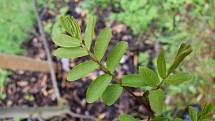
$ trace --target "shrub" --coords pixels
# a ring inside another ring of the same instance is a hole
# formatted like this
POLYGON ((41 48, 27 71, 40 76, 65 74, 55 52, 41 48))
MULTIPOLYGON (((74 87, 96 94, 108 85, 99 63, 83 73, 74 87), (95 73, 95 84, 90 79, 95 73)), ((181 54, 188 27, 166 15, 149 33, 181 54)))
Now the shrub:
MULTIPOLYGON (((170 67, 167 69, 166 65, 165 52, 161 49, 160 53, 157 59, 157 71, 151 70, 150 68, 142 66, 139 67, 139 73, 135 74, 130 74, 124 75, 122 79, 117 78, 114 72, 120 62, 120 60, 126 51, 128 47, 127 42, 123 41, 118 42, 111 50, 107 58, 105 66, 101 61, 103 58, 109 43, 111 39, 112 35, 111 29, 107 27, 101 30, 99 34, 96 39, 94 47, 91 46, 94 33, 95 21, 95 16, 88 16, 87 23, 83 41, 81 35, 81 31, 77 21, 72 17, 66 16, 62 16, 60 20, 61 20, 61 25, 67 33, 63 33, 53 36, 53 42, 60 47, 54 51, 54 55, 63 58, 76 58, 84 56, 88 56, 89 60, 79 64, 72 69, 68 74, 68 80, 73 81, 77 80, 85 76, 89 73, 97 69, 104 71, 104 74, 98 76, 89 86, 86 93, 86 99, 88 103, 92 103, 100 99, 102 99, 105 104, 109 106, 115 103, 120 96, 123 90, 127 91, 136 98, 140 99, 147 110, 147 115, 154 121, 166 121, 169 119, 167 117, 163 117, 162 113, 163 113, 165 107, 164 102, 165 97, 164 90, 165 85, 178 85, 193 78, 190 73, 182 72, 176 73, 176 69, 179 65, 192 51, 191 46, 185 43, 181 44, 170 67), (143 89, 144 94, 140 97, 137 97, 131 92, 127 90, 132 87, 133 88, 139 88, 143 89)), ((197 113, 195 109, 189 106, 189 113, 192 121, 201 121, 210 120, 207 118, 208 112, 212 110, 212 105, 206 105, 201 112, 197 113)), ((118 117, 120 121, 136 121, 140 120, 126 114, 122 114, 118 117)), ((183 120, 177 117, 176 121, 181 121, 183 120)))
MULTIPOLYGON (((189 61, 185 62, 181 69, 194 73, 196 82, 188 82, 185 84, 178 86, 170 86, 173 93, 181 92, 185 94, 184 97, 188 96, 190 93, 193 97, 194 92, 198 92, 195 87, 200 86, 201 83, 204 86, 213 84, 213 78, 215 77, 214 68, 211 68, 215 62, 214 56, 208 53, 214 52, 214 48, 210 47, 215 45, 214 38, 214 34, 210 34, 210 32, 213 33, 215 21, 213 11, 215 4, 215 0, 131 0, 112 0, 104 5, 107 7, 101 7, 97 0, 90 0, 95 4, 87 4, 93 6, 89 7, 82 7, 87 9, 91 12, 93 12, 92 8, 99 6, 100 8, 110 10, 109 8, 113 7, 113 11, 111 11, 109 18, 112 20, 116 20, 121 22, 128 26, 137 37, 132 39, 137 41, 137 45, 141 45, 138 43, 143 43, 142 40, 148 40, 157 41, 160 43, 164 43, 165 47, 163 48, 170 53, 167 56, 167 62, 171 61, 171 59, 177 51, 177 46, 183 41, 187 41, 192 42, 194 53, 189 57, 189 61), (207 53, 201 54, 203 51, 207 51, 207 53), (192 67, 186 68, 190 65, 194 65, 192 67), (208 36, 206 38, 201 36, 208 36)), ((147 61, 141 61, 143 66, 147 61)), ((142 49, 141 46, 137 46, 138 49, 142 49)), ((85 0, 82 4, 89 2, 85 0)), ((138 57, 141 59, 143 54, 138 57)))

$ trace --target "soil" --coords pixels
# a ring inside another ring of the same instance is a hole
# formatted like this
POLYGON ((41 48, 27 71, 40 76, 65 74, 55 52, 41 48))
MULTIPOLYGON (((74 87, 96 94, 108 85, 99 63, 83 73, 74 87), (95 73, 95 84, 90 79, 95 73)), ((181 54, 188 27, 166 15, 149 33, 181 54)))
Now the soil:
MULTIPOLYGON (((96 76, 103 73, 99 70, 90 74, 86 77, 76 81, 70 82, 66 80, 66 72, 73 67, 79 63, 87 59, 86 57, 82 58, 74 59, 60 59, 53 56, 53 59, 57 66, 57 70, 56 74, 59 88, 62 96, 68 103, 70 106, 72 112, 83 114, 90 115, 101 118, 105 118, 103 119, 109 121, 117 120, 118 115, 121 113, 127 113, 136 116, 143 118, 145 110, 143 106, 139 104, 129 96, 125 91, 122 95, 118 101, 113 105, 108 107, 104 105, 101 101, 91 104, 86 103, 85 96, 87 87, 93 78, 94 80, 96 76)), ((4 100, 0 100, 0 107, 9 106, 27 106, 31 107, 36 106, 53 106, 57 104, 56 100, 54 98, 54 92, 49 73, 40 73, 30 72, 19 70, 17 71, 12 71, 12 73, 7 80, 4 92, 6 96, 4 100)), ((38 36, 34 34, 30 39, 23 44, 23 47, 27 50, 22 54, 25 56, 41 60, 46 60, 46 55, 42 43, 38 36)), ((128 42, 130 48, 134 42, 137 37, 133 35, 130 29, 123 25, 117 22, 112 22, 111 26, 113 30, 113 37, 107 52, 120 40, 124 40, 128 42)), ((137 72, 138 60, 137 54, 140 49, 136 48, 138 49, 128 51, 124 57, 122 62, 115 73, 120 77, 124 74, 137 72)), ((97 23, 96 24, 95 35, 97 35, 101 29, 107 25, 107 21, 104 19, 112 9, 102 10, 98 9, 96 13, 98 17, 97 23)), ((83 25, 85 16, 81 15, 84 13, 77 13, 76 10, 78 6, 79 2, 70 2, 68 14, 75 17, 83 25)), ((51 12, 51 10, 44 10, 46 8, 41 8, 41 14, 43 10, 42 20, 44 24, 45 23, 52 20, 55 16, 51 12)), ((52 52, 56 47, 51 40, 50 34, 46 33, 49 45, 52 52)), ((140 50, 150 51, 154 52, 153 45, 147 46, 147 44, 143 43, 144 47, 140 50)), ((60 119, 66 121, 71 120, 78 121, 81 119, 74 119, 68 116, 65 116, 60 119)), ((36 22, 35 27, 36 33, 39 33, 36 22)), ((59 120, 59 118, 53 117, 53 120, 59 120)), ((139 94, 139 91, 135 89, 135 93, 139 94)), ((81 29, 84 30, 84 25, 81 29)))

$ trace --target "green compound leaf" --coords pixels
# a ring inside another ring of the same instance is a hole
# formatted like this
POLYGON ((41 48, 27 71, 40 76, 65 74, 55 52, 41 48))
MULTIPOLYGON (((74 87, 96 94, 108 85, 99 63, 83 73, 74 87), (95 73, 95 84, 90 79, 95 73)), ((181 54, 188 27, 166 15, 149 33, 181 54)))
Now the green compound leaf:
POLYGON ((102 98, 106 105, 110 106, 111 105, 115 102, 117 101, 117 100, 120 96, 123 90, 123 86, 122 88, 119 84, 113 84, 109 86, 108 86, 104 92, 102 96, 102 98))
POLYGON ((162 113, 164 105, 164 92, 160 89, 156 90, 154 90, 149 92, 149 99, 150 105, 153 111, 157 114, 158 114, 162 113))
POLYGON ((157 86, 160 82, 157 74, 152 70, 147 67, 140 67, 139 69, 141 78, 142 78, 143 81, 144 79, 144 83, 148 86, 153 86, 151 87, 157 86))
POLYGON ((168 70, 168 74, 169 74, 175 70, 178 66, 185 58, 187 56, 192 52, 192 49, 190 45, 188 44, 182 44, 179 49, 177 54, 174 60, 172 65, 171 66, 168 70))
POLYGON ((81 32, 80 27, 77 21, 72 17, 66 16, 62 16, 60 19, 60 23, 61 25, 65 30, 66 31, 73 37, 77 38, 77 39, 81 40, 81 32))
POLYGON ((176 73, 178 74, 171 75, 167 77, 164 81, 167 85, 168 84, 176 85, 180 84, 184 82, 192 79, 192 75, 189 73, 176 73))
POLYGON ((55 35, 53 38, 53 42, 57 45, 63 47, 77 47, 81 45, 81 41, 76 38, 74 38, 70 36, 63 34, 57 34, 59 35, 55 35))
POLYGON ((103 93, 110 83, 112 79, 112 77, 107 74, 104 74, 99 76, 93 81, 92 81, 87 90, 86 97, 86 99, 88 103, 92 103, 99 99, 102 95, 103 93))
POLYGON ((139 88, 147 86, 146 85, 146 84, 143 80, 139 74, 129 74, 124 76, 123 75, 122 82, 122 86, 125 86, 139 88))
POLYGON ((193 107, 189 106, 189 115, 192 121, 197 121, 198 117, 198 116, 197 112, 193 107))
POLYGON ((53 54, 54 55, 61 58, 74 58, 72 59, 76 58, 88 55, 88 52, 84 49, 80 47, 73 47, 71 48, 59 48, 54 51, 53 54))
POLYGON ((119 117, 119 121, 139 121, 139 120, 129 115, 125 114, 121 114, 119 117))
POLYGON ((84 41, 87 48, 90 49, 93 37, 94 33, 94 29, 96 21, 94 16, 92 15, 88 15, 87 18, 86 24, 87 22, 84 36, 84 41))
POLYGON ((67 77, 69 81, 74 81, 81 78, 85 76, 99 67, 100 66, 96 63, 92 61, 88 61, 81 63, 73 68, 68 74, 68 77, 67 77))
POLYGON ((94 50, 95 58, 100 61, 103 57, 110 41, 112 37, 112 32, 110 28, 106 28, 102 29, 97 38, 95 43, 94 50))
POLYGON ((112 48, 112 50, 110 52, 109 56, 107 58, 107 63, 106 61, 107 65, 107 69, 108 68, 110 72, 114 72, 114 71, 120 62, 120 61, 122 57, 126 51, 128 47, 128 43, 124 41, 120 41, 120 42, 116 44, 116 46, 112 48))
POLYGON ((166 76, 166 67, 165 54, 163 49, 161 49, 159 56, 158 54, 157 65, 158 72, 160 76, 160 77, 164 79, 166 76))

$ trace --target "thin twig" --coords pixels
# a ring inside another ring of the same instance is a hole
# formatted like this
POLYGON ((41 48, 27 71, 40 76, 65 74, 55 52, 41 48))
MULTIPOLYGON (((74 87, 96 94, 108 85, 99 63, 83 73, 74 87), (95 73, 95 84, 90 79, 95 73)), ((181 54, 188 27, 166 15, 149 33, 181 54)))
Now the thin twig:
POLYGON ((87 119, 94 120, 94 121, 98 120, 98 119, 92 116, 83 115, 74 113, 70 111, 70 112, 67 113, 72 116, 74 118, 87 119))
POLYGON ((7 118, 12 118, 17 117, 23 119, 31 117, 38 117, 42 118, 46 119, 44 118, 49 118, 53 116, 60 115, 67 113, 69 110, 69 108, 65 106, 63 107, 57 106, 55 107, 1 107, 0 110, 0 119, 7 118))
POLYGON ((60 100, 60 92, 57 85, 57 81, 54 68, 53 66, 53 62, 51 56, 49 47, 47 41, 43 28, 43 26, 40 18, 38 12, 36 0, 32 0, 32 3, 34 10, 37 20, 38 24, 39 32, 40 33, 42 42, 44 46, 47 57, 47 60, 49 64, 50 72, 53 86, 55 91, 55 95, 58 100, 60 100))
POLYGON ((46 119, 50 118, 54 116, 66 114, 69 114, 71 117, 76 118, 92 120, 96 121, 97 119, 95 117, 86 115, 77 114, 70 111, 69 106, 59 106, 55 107, 23 107, 6 107, 0 108, 0 119, 9 118, 17 117, 22 119, 29 118, 29 116, 42 119, 46 119))

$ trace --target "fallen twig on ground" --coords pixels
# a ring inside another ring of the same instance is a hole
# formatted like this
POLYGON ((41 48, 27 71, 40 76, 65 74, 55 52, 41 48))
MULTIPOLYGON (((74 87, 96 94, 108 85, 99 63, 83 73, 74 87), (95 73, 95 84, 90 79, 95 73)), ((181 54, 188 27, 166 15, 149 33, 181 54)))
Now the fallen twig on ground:
POLYGON ((47 41, 46 37, 44 32, 42 23, 38 13, 37 6, 37 4, 35 0, 32 0, 32 3, 36 17, 37 19, 39 31, 41 37, 40 37, 44 46, 47 57, 47 60, 49 64, 50 71, 52 82, 55 92, 56 97, 58 100, 59 102, 61 95, 60 97, 60 92, 57 85, 57 81, 54 68, 52 58, 51 56, 49 47, 47 41))
POLYGON ((70 111, 69 106, 58 106, 54 107, 22 107, 6 107, 0 108, 0 119, 7 118, 13 118, 15 117, 23 119, 31 117, 39 118, 38 117, 42 119, 46 119, 50 118, 54 116, 64 115, 65 114, 69 114, 71 117, 76 118, 85 119, 94 120, 98 120, 95 117, 84 115, 74 113, 70 111))

